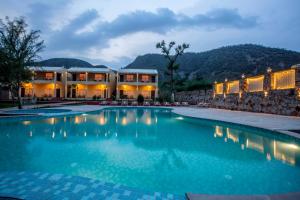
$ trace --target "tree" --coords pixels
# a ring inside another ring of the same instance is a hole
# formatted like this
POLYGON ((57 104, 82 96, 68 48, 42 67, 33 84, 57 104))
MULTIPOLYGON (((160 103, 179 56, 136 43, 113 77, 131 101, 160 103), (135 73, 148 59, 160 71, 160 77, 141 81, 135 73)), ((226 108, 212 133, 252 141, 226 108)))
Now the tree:
POLYGON ((37 53, 41 52, 44 47, 44 41, 40 39, 40 31, 34 30, 28 30, 28 25, 22 17, 11 20, 6 16, 5 22, 0 18, 0 81, 1 85, 8 87, 13 99, 18 98, 18 106, 21 110, 22 106, 21 97, 19 91, 22 86, 23 82, 27 82, 32 78, 32 74, 27 65, 34 62, 38 57, 37 53))
POLYGON ((164 40, 162 40, 162 41, 156 44, 156 48, 161 49, 161 52, 168 61, 167 64, 167 69, 169 73, 170 77, 171 95, 171 100, 173 103, 175 99, 174 90, 174 72, 179 68, 179 64, 176 63, 177 58, 184 53, 185 49, 189 48, 190 45, 185 43, 181 44, 183 45, 179 45, 175 48, 175 52, 172 56, 172 49, 175 45, 176 44, 174 41, 170 42, 167 46, 164 40))

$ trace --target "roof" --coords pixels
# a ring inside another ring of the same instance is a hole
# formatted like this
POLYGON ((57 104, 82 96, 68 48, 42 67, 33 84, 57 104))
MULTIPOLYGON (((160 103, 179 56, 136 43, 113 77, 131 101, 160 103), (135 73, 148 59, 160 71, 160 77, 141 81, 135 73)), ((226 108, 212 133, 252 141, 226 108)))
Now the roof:
POLYGON ((63 67, 57 67, 41 66, 30 66, 29 69, 35 71, 49 71, 54 72, 52 71, 56 72, 60 72, 65 70, 65 68, 63 67))
POLYGON ((101 68, 97 67, 99 68, 84 67, 72 67, 66 70, 69 72, 110 72, 111 70, 107 68, 101 68))
POLYGON ((129 69, 126 68, 118 70, 119 73, 137 73, 152 74, 158 74, 158 71, 155 69, 129 69))

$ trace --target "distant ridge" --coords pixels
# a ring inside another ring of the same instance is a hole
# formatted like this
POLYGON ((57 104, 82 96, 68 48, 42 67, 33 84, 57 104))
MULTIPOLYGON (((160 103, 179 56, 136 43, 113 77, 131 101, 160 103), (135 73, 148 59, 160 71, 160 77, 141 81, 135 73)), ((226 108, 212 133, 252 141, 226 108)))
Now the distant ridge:
POLYGON ((93 65, 85 61, 79 59, 71 58, 52 58, 39 62, 35 63, 35 65, 40 66, 59 66, 64 66, 68 68, 73 67, 94 67, 93 65))
MULTIPOLYGON (((241 74, 254 75, 265 72, 267 67, 270 67, 275 70, 288 68, 292 65, 300 63, 300 53, 283 49, 266 47, 260 45, 248 44, 241 45, 238 45, 223 47, 216 49, 199 53, 186 53, 179 58, 178 62, 180 65, 178 72, 178 76, 185 77, 192 79, 196 77, 201 77, 211 81, 217 80, 218 81, 224 81, 225 78, 231 79, 240 78, 241 74)), ((165 75, 166 60, 161 54, 146 54, 145 55, 139 56, 130 64, 124 68, 145 68, 143 69, 153 68, 157 69, 162 79, 165 75)))

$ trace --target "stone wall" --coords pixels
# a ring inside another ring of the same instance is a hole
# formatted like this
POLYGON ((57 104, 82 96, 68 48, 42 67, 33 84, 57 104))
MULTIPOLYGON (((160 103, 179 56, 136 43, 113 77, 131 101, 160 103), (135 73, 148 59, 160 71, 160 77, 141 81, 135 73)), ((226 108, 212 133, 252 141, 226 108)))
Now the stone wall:
MULTIPOLYGON (((201 102, 205 102, 210 103, 210 107, 226 109, 246 111, 255 112, 270 113, 275 114, 295 116, 300 116, 300 65, 294 66, 295 72, 295 88, 290 89, 276 90, 272 90, 271 83, 271 79, 272 73, 269 69, 264 76, 263 91, 257 92, 247 92, 247 88, 245 76, 240 80, 239 79, 240 92, 235 94, 214 94, 214 90, 210 90, 206 91, 203 90, 178 92, 175 97, 176 101, 180 101, 181 102, 185 101, 195 105, 201 102)), ((227 85, 225 81, 224 87, 224 91, 227 91, 227 85)))
POLYGON ((213 90, 196 90, 194 91, 187 91, 177 92, 175 96, 175 100, 179 102, 188 102, 193 105, 197 104, 200 102, 211 102, 213 98, 213 90))
POLYGON ((293 88, 289 90, 272 90, 265 96, 264 92, 243 93, 240 98, 240 94, 227 94, 225 99, 223 95, 216 95, 214 99, 211 102, 211 107, 222 108, 233 110, 249 111, 254 112, 270 113, 275 114, 285 115, 300 116, 300 101, 297 94, 293 88))

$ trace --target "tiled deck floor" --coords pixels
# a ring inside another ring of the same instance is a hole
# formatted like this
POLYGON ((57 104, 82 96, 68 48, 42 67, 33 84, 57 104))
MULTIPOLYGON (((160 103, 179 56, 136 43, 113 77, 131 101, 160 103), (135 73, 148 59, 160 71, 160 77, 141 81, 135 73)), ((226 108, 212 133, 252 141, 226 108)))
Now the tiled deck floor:
POLYGON ((135 189, 119 185, 109 183, 105 183, 97 180, 73 176, 68 176, 60 174, 39 173, 19 172, 5 172, 0 174, 0 196, 12 197, 24 199, 35 200, 91 200, 98 199, 96 200, 105 199, 115 200, 120 199, 120 200, 149 199, 172 199, 181 200, 185 199, 184 196, 180 196, 171 194, 165 194, 157 192, 146 192, 135 190, 135 189))

